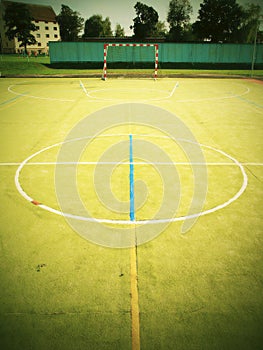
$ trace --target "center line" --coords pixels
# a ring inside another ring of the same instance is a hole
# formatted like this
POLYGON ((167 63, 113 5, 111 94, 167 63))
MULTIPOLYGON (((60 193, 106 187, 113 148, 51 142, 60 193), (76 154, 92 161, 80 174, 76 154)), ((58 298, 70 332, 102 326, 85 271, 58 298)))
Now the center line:
POLYGON ((129 135, 130 147, 130 158, 129 156, 130 164, 130 176, 129 174, 130 180, 130 219, 131 221, 135 221, 134 202, 134 172, 133 153, 133 138, 131 134, 129 135))
MULTIPOLYGON (((135 225, 131 231, 132 235, 131 236, 130 264, 130 272, 131 294, 131 305, 132 341, 132 350, 140 350, 140 327, 139 306, 138 283, 137 258, 137 247, 136 230, 135 225)), ((129 173, 130 181, 130 220, 135 222, 134 196, 134 173, 133 150, 133 137, 131 133, 129 136, 129 159, 130 175, 129 173)))

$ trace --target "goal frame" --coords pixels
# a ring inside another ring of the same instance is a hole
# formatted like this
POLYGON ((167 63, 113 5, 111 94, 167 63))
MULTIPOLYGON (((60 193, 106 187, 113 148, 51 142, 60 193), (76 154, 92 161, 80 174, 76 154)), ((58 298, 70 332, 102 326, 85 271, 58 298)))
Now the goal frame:
POLYGON ((103 72, 102 79, 105 80, 107 79, 107 58, 108 48, 111 47, 153 47, 155 48, 154 59, 155 64, 154 77, 155 81, 157 78, 158 69, 159 55, 159 45, 154 43, 150 44, 151 43, 132 43, 128 44, 122 43, 108 43, 104 44, 104 59, 103 72))

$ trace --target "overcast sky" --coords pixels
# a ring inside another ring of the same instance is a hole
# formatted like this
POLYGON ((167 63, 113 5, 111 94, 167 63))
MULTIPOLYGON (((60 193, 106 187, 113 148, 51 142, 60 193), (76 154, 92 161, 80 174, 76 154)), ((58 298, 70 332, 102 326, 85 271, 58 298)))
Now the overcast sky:
MULTIPOLYGON (((170 0, 14 0, 20 2, 36 4, 48 5, 52 6, 56 14, 60 12, 62 4, 69 6, 73 11, 78 11, 85 21, 91 16, 95 14, 101 14, 104 19, 107 15, 110 19, 112 24, 112 29, 114 30, 117 23, 124 27, 126 36, 132 34, 132 31, 130 31, 129 26, 133 24, 133 19, 135 16, 134 5, 139 1, 149 6, 151 6, 159 13, 159 20, 165 21, 166 19, 170 0)), ((193 7, 193 12, 192 21, 195 21, 197 16, 199 7, 202 0, 190 0, 193 7)), ((263 7, 263 0, 238 0, 238 3, 242 4, 251 3, 259 4, 263 7)))

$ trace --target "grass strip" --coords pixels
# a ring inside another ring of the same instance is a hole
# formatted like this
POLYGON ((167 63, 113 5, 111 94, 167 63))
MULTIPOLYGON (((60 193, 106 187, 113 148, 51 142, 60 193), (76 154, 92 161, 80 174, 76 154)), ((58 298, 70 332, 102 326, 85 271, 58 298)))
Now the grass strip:
MULTIPOLYGON (((102 69, 72 68, 59 68, 53 67, 50 63, 50 58, 46 56, 32 57, 25 57, 14 55, 0 55, 0 76, 4 77, 47 76, 59 76, 64 77, 81 76, 100 77, 102 74, 102 69)), ((252 75, 251 70, 222 70, 214 69, 216 70, 208 69, 161 69, 157 72, 159 77, 173 77, 186 76, 211 77, 209 76, 217 77, 228 76, 235 77, 246 77, 250 76, 262 78, 263 76, 263 70, 255 70, 252 75)), ((117 77, 121 76, 134 77, 147 77, 153 74, 153 69, 108 69, 109 77, 117 77)))

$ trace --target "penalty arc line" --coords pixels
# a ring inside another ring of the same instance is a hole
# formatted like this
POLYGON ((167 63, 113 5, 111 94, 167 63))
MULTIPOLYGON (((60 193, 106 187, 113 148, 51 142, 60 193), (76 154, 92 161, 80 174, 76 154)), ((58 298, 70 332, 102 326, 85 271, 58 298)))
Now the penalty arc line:
POLYGON ((175 91, 179 85, 179 82, 177 82, 174 87, 171 93, 167 98, 171 98, 173 95, 175 91))
POLYGON ((82 81, 80 79, 80 85, 82 89, 86 95, 86 96, 90 97, 87 90, 84 85, 82 81))
MULTIPOLYGON (((80 86, 87 97, 94 100, 108 101, 121 100, 123 99, 107 98, 101 98, 94 96, 92 96, 92 93, 103 91, 107 91, 108 89, 91 90, 90 93, 87 90, 84 85, 82 81, 80 79, 80 86)), ((164 97, 159 98, 141 99, 138 100, 142 101, 158 101, 167 99, 171 98, 174 94, 175 91, 179 85, 179 82, 176 82, 170 94, 164 97)), ((163 92, 162 90, 158 90, 159 92, 163 92)), ((112 92, 112 89, 111 90, 112 92)))
POLYGON ((85 87, 82 81, 80 79, 79 83, 80 81, 80 86, 85 94, 89 99, 89 102, 98 102, 96 101, 98 100, 94 99, 93 98, 89 93, 85 87))

